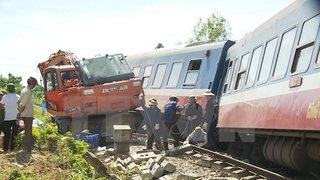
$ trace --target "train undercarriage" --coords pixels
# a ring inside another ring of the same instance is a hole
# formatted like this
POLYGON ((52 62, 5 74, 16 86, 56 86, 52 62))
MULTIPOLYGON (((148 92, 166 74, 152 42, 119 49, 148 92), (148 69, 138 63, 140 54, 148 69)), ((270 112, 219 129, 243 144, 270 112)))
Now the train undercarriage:
POLYGON ((245 159, 249 159, 257 163, 267 163, 272 166, 277 167, 283 167, 291 169, 297 172, 308 173, 319 179, 320 177, 319 171, 320 165, 320 139, 319 132, 284 131, 278 130, 230 129, 224 129, 220 128, 218 137, 219 141, 218 146, 231 154, 245 159))

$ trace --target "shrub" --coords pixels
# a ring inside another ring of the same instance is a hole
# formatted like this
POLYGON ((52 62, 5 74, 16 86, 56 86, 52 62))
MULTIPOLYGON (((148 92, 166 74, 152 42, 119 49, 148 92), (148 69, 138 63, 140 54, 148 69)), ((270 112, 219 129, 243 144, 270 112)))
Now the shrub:
POLYGON ((11 172, 10 170, 9 176, 9 180, 25 180, 26 178, 23 173, 19 170, 12 170, 11 172))
MULTIPOLYGON (((60 174, 56 175, 61 179, 86 179, 90 180, 97 179, 96 175, 97 175, 94 169, 82 156, 84 154, 88 151, 89 146, 86 142, 79 140, 75 140, 70 132, 67 132, 65 136, 58 133, 58 128, 56 124, 47 121, 41 126, 33 126, 33 134, 35 141, 36 148, 42 152, 43 154, 47 154, 43 161, 54 163, 56 166, 56 168, 60 170, 60 174)), ((32 170, 22 171, 24 170, 11 170, 8 175, 9 179, 26 180, 32 180, 37 178, 35 174, 32 170)), ((132 171, 128 171, 127 176, 113 168, 112 173, 116 174, 124 179, 128 179, 139 170, 134 168, 132 171)), ((17 148, 22 147, 24 135, 23 133, 17 136, 15 140, 17 148)), ((34 108, 39 110, 41 108, 34 108)), ((100 179, 106 179, 104 178, 97 178, 100 179)), ((36 112, 42 112, 40 111, 35 111, 36 112)))

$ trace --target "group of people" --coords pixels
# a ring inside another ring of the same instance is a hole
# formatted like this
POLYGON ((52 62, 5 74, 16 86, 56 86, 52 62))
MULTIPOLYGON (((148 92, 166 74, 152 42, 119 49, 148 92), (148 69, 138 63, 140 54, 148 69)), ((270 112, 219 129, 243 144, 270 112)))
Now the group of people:
POLYGON ((141 103, 144 110, 144 120, 145 124, 142 129, 147 130, 147 136, 148 134, 146 149, 151 150, 155 141, 156 145, 161 144, 161 137, 162 135, 163 146, 165 151, 169 150, 168 143, 168 136, 171 134, 174 139, 174 148, 180 145, 180 141, 184 141, 184 144, 193 144, 199 146, 204 147, 210 150, 215 150, 215 131, 218 120, 218 105, 215 94, 212 93, 211 90, 207 90, 203 95, 207 101, 205 110, 205 114, 203 116, 203 110, 201 106, 194 95, 189 96, 189 102, 183 106, 179 106, 179 99, 175 96, 171 96, 168 101, 164 106, 164 112, 162 117, 161 111, 158 107, 157 99, 149 99, 149 107, 147 107, 142 93, 139 97, 141 103), (181 134, 177 124, 178 121, 177 112, 181 112, 185 110, 185 114, 188 120, 184 130, 181 134))
POLYGON ((30 77, 27 81, 27 86, 21 91, 20 95, 15 93, 15 85, 12 83, 8 83, 7 87, 7 91, 4 90, 0 91, 0 131, 2 131, 4 135, 3 152, 7 153, 9 149, 11 151, 15 149, 15 138, 18 133, 18 127, 20 119, 24 121, 25 126, 24 149, 26 151, 31 152, 33 146, 32 125, 34 112, 33 107, 33 103, 32 90, 38 83, 34 77, 30 77))

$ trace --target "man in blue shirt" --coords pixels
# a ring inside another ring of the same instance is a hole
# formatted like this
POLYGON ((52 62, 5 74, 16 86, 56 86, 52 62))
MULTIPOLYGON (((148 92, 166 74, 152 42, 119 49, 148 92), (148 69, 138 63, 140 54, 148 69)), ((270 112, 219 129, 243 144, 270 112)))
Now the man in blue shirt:
POLYGON ((142 107, 144 110, 144 120, 145 124, 144 129, 147 130, 148 139, 147 140, 147 150, 152 150, 152 146, 154 141, 156 141, 156 144, 161 144, 160 135, 159 131, 161 120, 161 111, 157 106, 157 100, 155 99, 151 99, 149 102, 149 107, 147 107, 145 106, 145 102, 143 96, 143 94, 140 94, 139 98, 141 102, 142 107))
POLYGON ((176 96, 172 96, 169 98, 169 102, 166 103, 164 107, 164 113, 162 119, 164 124, 166 128, 163 128, 163 138, 164 146, 165 150, 168 150, 168 142, 167 140, 170 132, 174 139, 174 147, 180 146, 179 145, 179 141, 182 140, 183 140, 181 136, 180 132, 177 125, 177 115, 176 113, 181 111, 186 107, 180 107, 178 104, 179 100, 176 96))

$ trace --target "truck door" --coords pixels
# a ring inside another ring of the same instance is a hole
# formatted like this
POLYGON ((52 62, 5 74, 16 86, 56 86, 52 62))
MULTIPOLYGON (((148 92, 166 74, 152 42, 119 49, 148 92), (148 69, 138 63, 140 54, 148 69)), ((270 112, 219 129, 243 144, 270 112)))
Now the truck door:
POLYGON ((55 111, 56 112, 60 110, 61 106, 59 102, 59 97, 58 95, 60 91, 59 89, 59 85, 57 73, 55 69, 50 69, 46 71, 44 77, 44 91, 46 102, 46 106, 49 112, 52 114, 56 115, 55 111))

